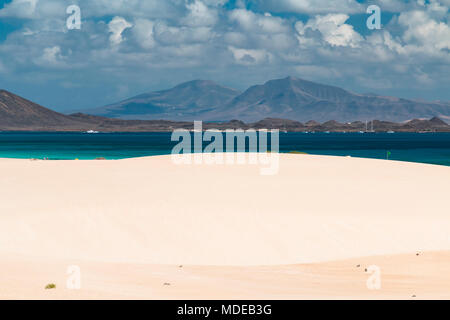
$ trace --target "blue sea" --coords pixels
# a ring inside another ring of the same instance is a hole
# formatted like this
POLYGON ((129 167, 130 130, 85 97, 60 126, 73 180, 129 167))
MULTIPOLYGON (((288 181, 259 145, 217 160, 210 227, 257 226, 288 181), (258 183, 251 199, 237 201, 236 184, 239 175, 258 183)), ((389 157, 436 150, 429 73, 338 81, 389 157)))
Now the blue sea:
MULTIPOLYGON (((117 159, 170 154, 177 142, 171 142, 171 133, 100 133, 96 134, 74 133, 36 133, 0 132, 0 158, 47 158, 56 160, 77 159, 93 159, 102 157, 108 159, 117 159)), ((450 166, 450 133, 321 133, 280 133, 280 152, 304 152, 310 154, 360 157, 364 158, 387 159, 414 162, 434 164, 450 166)))

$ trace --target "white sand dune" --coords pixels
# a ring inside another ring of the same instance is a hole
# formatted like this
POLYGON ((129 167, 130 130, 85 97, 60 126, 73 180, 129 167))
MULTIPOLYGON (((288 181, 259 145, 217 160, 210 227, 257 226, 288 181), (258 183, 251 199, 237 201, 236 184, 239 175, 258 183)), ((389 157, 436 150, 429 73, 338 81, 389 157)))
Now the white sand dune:
POLYGON ((175 165, 168 156, 112 161, 62 161, 0 160, 0 257, 8 257, 9 269, 14 271, 14 261, 43 261, 56 264, 73 261, 102 264, 156 265, 180 265, 229 267, 276 266, 319 263, 373 256, 408 254, 433 251, 450 251, 450 212, 449 205, 450 167, 378 160, 301 155, 281 155, 279 175, 261 176, 256 165, 175 165))
POLYGON ((245 267, 211 266, 175 266, 144 264, 95 262, 87 261, 30 258, 3 256, 0 260, 0 267, 2 271, 0 299, 208 299, 386 299, 450 299, 450 272, 450 252, 432 252, 427 253, 386 256, 379 256, 312 264, 277 266, 245 267), (67 267, 74 264, 81 268, 81 290, 70 290, 65 287, 68 279, 67 267), (371 274, 364 270, 373 265, 380 267, 380 290, 368 290, 367 282, 371 274), (44 290, 44 286, 49 283, 55 283, 57 287, 53 290, 44 290))

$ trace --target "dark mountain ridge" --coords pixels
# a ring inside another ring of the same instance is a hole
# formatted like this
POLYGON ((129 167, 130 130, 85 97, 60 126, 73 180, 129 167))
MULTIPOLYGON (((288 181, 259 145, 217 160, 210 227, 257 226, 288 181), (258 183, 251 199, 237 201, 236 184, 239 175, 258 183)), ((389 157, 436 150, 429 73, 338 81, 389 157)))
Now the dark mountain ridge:
POLYGON ((53 128, 58 127, 70 129, 71 128, 76 129, 83 125, 83 123, 69 116, 53 111, 5 90, 0 90, 0 128, 12 130, 22 130, 28 128, 52 129, 53 128))
POLYGON ((105 107, 84 111, 84 113, 124 119, 161 119, 190 121, 197 120, 218 121, 238 119, 248 122, 252 122, 269 117, 290 119, 304 122, 312 119, 323 122, 330 120, 343 122, 356 121, 365 121, 371 119, 400 122, 416 118, 425 118, 440 117, 444 119, 450 119, 450 104, 442 102, 427 102, 370 94, 357 94, 335 86, 326 85, 292 77, 282 79, 270 80, 264 84, 252 86, 242 93, 236 90, 224 87, 210 81, 198 80, 181 84, 171 89, 142 95, 105 107))
MULTIPOLYGON (((193 130, 193 122, 187 121, 152 120, 126 120, 90 115, 81 113, 66 115, 53 111, 7 91, 0 90, 0 131, 70 131, 77 132, 91 130, 105 132, 170 132, 176 129, 193 130)), ((430 120, 416 119, 401 123, 376 120, 369 124, 359 121, 348 123, 343 123, 333 120, 322 123, 315 121, 309 121, 305 123, 290 119, 270 118, 250 123, 239 120, 234 120, 222 122, 203 122, 203 129, 216 129, 220 130, 231 129, 278 129, 282 131, 301 132, 323 131, 348 132, 366 131, 373 128, 375 132, 397 131, 402 132, 450 132, 450 125, 435 116, 430 120)))

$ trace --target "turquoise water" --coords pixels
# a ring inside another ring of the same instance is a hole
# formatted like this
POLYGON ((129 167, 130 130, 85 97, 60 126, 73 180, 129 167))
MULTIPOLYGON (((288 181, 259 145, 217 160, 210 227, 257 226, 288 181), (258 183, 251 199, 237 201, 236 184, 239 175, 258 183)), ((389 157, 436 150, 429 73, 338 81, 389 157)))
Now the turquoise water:
MULTIPOLYGON (((147 156, 171 154, 173 146, 178 142, 171 142, 171 133, 103 133, 95 134, 73 133, 32 133, 0 132, 0 157, 4 158, 75 159, 94 159, 100 157, 108 159, 118 159, 147 156)), ((392 134, 382 133, 368 133, 364 134, 356 133, 280 133, 280 152, 302 151, 311 154, 361 157, 366 158, 386 159, 389 150, 390 153, 389 159, 395 160, 436 164, 450 166, 450 133, 396 133, 392 134)))

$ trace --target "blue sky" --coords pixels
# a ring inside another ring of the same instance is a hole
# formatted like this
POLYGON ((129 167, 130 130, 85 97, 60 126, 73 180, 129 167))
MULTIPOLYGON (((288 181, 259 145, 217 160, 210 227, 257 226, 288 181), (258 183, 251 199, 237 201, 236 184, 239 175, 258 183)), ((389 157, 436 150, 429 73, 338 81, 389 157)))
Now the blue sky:
POLYGON ((450 101, 450 27, 449 14, 450 0, 382 0, 376 1, 334 0, 9 0, 0 0, 0 88, 6 89, 53 109, 64 112, 100 106, 145 92, 163 89, 194 79, 207 79, 242 90, 249 86, 289 75, 338 86, 359 93, 367 92, 416 99, 450 101), (379 5, 382 13, 382 30, 369 30, 366 25, 367 7, 372 4, 379 5), (81 30, 68 30, 66 8, 73 4, 81 8, 81 30))

